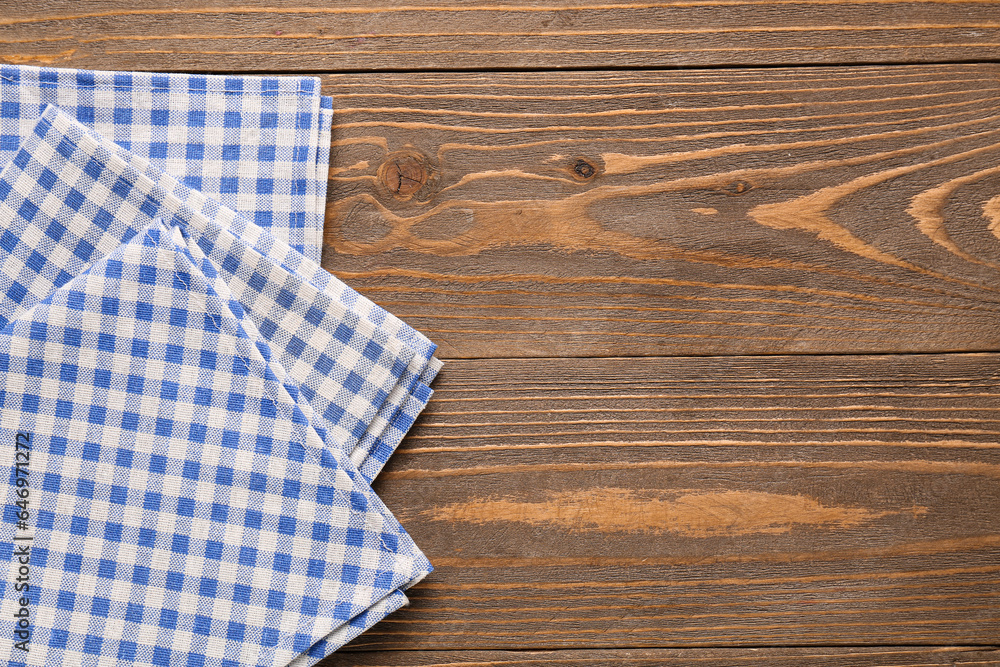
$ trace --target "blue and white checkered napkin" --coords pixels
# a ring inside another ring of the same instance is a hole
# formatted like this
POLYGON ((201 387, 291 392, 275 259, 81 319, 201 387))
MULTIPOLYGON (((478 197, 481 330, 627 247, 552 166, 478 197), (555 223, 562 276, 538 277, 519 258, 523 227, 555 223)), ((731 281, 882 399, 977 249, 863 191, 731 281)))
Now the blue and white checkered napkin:
POLYGON ((263 77, 96 71, 1 65, 0 70, 0 166, 11 159, 33 127, 45 105, 53 105, 196 190, 237 211, 315 261, 320 260, 333 99, 319 95, 319 80, 314 77, 263 77))
MULTIPOLYGON (((430 396, 429 385, 441 365, 432 355, 435 347, 427 338, 353 290, 301 254, 230 209, 224 207, 86 128, 55 108, 48 107, 0 180, 0 209, 10 210, 9 240, 18 239, 5 263, 0 265, 0 320, 42 298, 93 260, 115 248, 159 216, 182 225, 196 250, 210 259, 266 338, 279 346, 282 364, 296 380, 315 413, 314 423, 332 434, 370 481, 378 473, 430 396), (22 267, 33 251, 50 259, 45 263, 22 267)), ((0 234, 0 253, 7 250, 0 234)))
POLYGON ((158 665, 311 665, 407 602, 403 591, 424 576, 431 566, 368 486, 430 396, 429 384, 440 366, 426 338, 334 278, 310 259, 245 216, 190 187, 54 107, 47 107, 0 175, 0 360, 0 466, 11 471, 0 541, 0 619, 0 656, 23 665, 153 664, 158 665), (27 653, 18 649, 21 613, 29 619, 27 653), (18 579, 26 568, 32 586, 19 598, 18 579), (28 544, 31 564, 18 560, 28 544))
POLYGON ((0 333, 0 440, 10 444, 0 454, 14 469, 15 482, 1 534, 12 549, 0 563, 4 581, 12 582, 18 547, 30 544, 30 568, 25 578, 37 587, 34 598, 23 606, 16 595, 4 595, 0 615, 13 620, 22 606, 33 615, 29 650, 18 656, 14 622, 0 628, 8 664, 53 665, 102 664, 98 656, 142 664, 284 665, 389 594, 418 580, 430 569, 423 556, 339 449, 326 447, 274 367, 270 346, 245 328, 241 305, 215 291, 187 250, 180 229, 156 222, 11 322, 0 333), (23 442, 28 516, 18 527, 16 492, 18 432, 23 442))

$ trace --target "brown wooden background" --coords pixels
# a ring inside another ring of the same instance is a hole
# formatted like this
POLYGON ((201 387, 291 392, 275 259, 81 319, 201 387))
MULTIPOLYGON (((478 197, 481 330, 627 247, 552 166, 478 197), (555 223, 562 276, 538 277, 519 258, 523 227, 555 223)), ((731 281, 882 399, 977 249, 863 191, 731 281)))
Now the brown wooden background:
POLYGON ((428 409, 376 485, 438 569, 412 592, 412 602, 324 664, 351 666, 961 665, 1000 663, 1000 3, 953 0, 679 0, 663 2, 541 0, 490 4, 464 1, 248 1, 0 2, 0 61, 57 66, 223 72, 312 72, 336 99, 324 263, 333 272, 434 338, 447 361, 428 409))

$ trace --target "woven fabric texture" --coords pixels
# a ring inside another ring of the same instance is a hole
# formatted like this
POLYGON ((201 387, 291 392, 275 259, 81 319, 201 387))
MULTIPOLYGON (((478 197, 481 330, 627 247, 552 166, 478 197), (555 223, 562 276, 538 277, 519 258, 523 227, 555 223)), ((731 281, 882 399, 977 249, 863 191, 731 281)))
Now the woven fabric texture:
MULTIPOLYGON (((430 565, 339 449, 326 448, 273 368, 269 346, 245 330, 240 305, 217 294, 186 251, 180 230, 155 223, 11 322, 0 333, 0 438, 13 443, 20 432, 29 438, 33 519, 18 527, 18 516, 4 516, 0 569, 15 566, 15 549, 30 536, 34 615, 31 651, 7 656, 6 664, 45 665, 107 664, 107 657, 151 664, 285 664, 396 590, 411 584, 427 573, 430 565)), ((0 613, 11 619, 20 606, 16 595, 4 595, 0 613)), ((0 650, 15 650, 14 623, 5 626, 0 650)))
POLYGON ((319 95, 319 80, 314 77, 263 77, 96 71, 5 65, 0 66, 0 165, 11 160, 46 105, 57 106, 77 120, 191 187, 246 216, 313 260, 319 262, 328 165, 332 100, 319 95))
POLYGON ((440 366, 433 342, 323 270, 304 219, 321 232, 331 102, 302 87, 313 79, 256 79, 0 68, 0 467, 10 471, 0 538, 0 658, 10 665, 310 666, 406 603, 404 591, 429 573, 431 565, 369 486, 428 400, 440 366), (227 149, 271 145, 273 153, 257 153, 258 160, 237 160, 238 176, 219 176, 227 149), (295 99, 294 125, 280 124, 273 138, 249 130, 270 129, 271 102, 295 99), (172 122, 186 113, 199 121, 184 131, 172 122), (288 155, 266 168, 260 154, 288 155), (19 591, 19 577, 30 572, 31 587, 19 591), (298 173, 316 187, 297 190, 298 173))

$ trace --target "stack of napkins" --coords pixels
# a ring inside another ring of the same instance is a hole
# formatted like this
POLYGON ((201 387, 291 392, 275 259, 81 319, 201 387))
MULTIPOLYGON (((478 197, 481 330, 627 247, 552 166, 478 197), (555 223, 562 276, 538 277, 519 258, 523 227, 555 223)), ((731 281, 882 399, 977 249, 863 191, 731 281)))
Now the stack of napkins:
POLYGON ((332 104, 319 96, 316 80, 108 73, 4 67, 0 69, 0 143, 10 160, 0 173, 0 464, 9 473, 0 536, 0 660, 9 665, 176 665, 206 667, 311 665, 407 602, 403 592, 428 573, 431 565, 369 486, 431 395, 429 384, 440 367, 430 340, 325 272, 318 262, 332 104))

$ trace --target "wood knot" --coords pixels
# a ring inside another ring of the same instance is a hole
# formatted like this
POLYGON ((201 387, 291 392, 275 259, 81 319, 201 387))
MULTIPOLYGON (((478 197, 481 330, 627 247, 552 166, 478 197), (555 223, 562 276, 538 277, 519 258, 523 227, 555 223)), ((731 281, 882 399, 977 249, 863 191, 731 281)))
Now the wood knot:
POLYGON ((398 152, 390 155, 378 169, 378 180, 397 200, 409 200, 424 187, 430 178, 430 171, 425 157, 419 153, 409 152, 398 152))
POLYGON ((592 178, 596 175, 598 170, 597 167, 585 159, 579 157, 572 168, 573 176, 578 180, 588 180, 592 178))
POLYGON ((741 195, 747 192, 753 188, 752 184, 744 180, 738 180, 724 187, 727 192, 734 195, 741 195))

